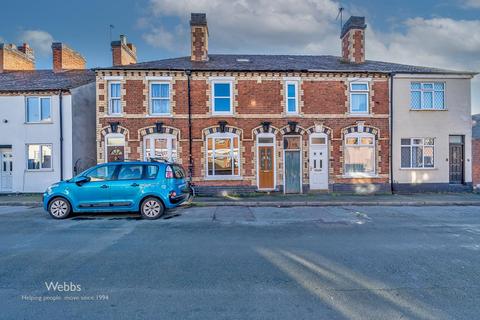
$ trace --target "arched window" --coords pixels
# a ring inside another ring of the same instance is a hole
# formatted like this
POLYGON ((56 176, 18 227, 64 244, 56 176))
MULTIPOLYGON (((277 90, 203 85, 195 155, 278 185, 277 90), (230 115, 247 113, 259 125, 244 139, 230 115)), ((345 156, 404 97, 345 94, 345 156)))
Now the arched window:
POLYGON ((368 133, 350 133, 345 135, 344 146, 344 167, 346 176, 359 177, 367 177, 375 175, 375 135, 368 133))
POLYGON ((176 162, 177 158, 177 140, 175 135, 169 134, 163 134, 154 133, 145 136, 143 140, 144 149, 144 160, 157 159, 161 159, 166 160, 172 162, 176 162))
POLYGON ((118 133, 110 133, 105 136, 105 150, 106 158, 105 156, 107 162, 124 161, 125 159, 125 135, 118 133))
POLYGON ((240 157, 239 136, 235 134, 226 132, 228 133, 215 133, 211 134, 206 137, 207 153, 207 177, 218 178, 240 177, 240 157))

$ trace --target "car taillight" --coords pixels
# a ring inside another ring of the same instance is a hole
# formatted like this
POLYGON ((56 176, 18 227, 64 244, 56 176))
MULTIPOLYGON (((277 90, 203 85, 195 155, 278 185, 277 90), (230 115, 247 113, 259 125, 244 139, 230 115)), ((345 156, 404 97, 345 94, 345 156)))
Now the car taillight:
POLYGON ((169 179, 174 178, 173 171, 171 167, 169 166, 167 166, 166 169, 165 178, 169 179))

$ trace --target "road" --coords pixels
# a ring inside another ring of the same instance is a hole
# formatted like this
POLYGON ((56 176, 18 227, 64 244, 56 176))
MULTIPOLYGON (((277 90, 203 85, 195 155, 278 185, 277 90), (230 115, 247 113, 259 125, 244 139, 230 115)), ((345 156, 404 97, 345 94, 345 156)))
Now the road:
POLYGON ((153 221, 140 220, 136 215, 117 214, 96 216, 79 216, 63 221, 55 221, 39 208, 0 207, 0 319, 312 319, 479 319, 480 310, 480 207, 460 207, 356 207, 276 208, 198 207, 177 209, 170 218, 153 221))

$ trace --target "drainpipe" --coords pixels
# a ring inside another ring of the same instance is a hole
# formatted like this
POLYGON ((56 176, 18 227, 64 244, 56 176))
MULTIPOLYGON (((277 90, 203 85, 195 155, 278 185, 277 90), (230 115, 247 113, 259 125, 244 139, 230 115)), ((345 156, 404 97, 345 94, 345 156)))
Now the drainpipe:
POLYGON ((60 89, 59 94, 59 114, 60 140, 60 180, 63 181, 63 132, 63 93, 60 89))
POLYGON ((191 70, 186 70, 185 72, 187 76, 187 92, 188 114, 188 124, 189 146, 189 173, 191 179, 193 175, 193 165, 192 144, 192 122, 191 101, 191 70))
POLYGON ((394 140, 393 131, 393 98, 394 100, 393 93, 393 84, 395 73, 390 73, 390 126, 390 137, 389 141, 390 153, 390 159, 389 163, 390 167, 390 180, 391 192, 394 193, 394 189, 393 187, 394 183, 393 178, 393 138, 394 140))

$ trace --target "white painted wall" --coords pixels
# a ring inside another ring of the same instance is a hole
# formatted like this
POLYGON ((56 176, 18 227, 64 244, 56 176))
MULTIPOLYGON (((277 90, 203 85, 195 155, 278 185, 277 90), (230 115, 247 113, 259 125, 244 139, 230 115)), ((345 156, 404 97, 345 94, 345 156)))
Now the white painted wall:
POLYGON ((465 135, 465 182, 472 182, 471 128, 472 124, 471 115, 471 76, 434 75, 398 75, 394 77, 393 92, 393 155, 392 159, 393 165, 393 179, 395 183, 407 183, 411 184, 424 183, 449 183, 449 135, 465 135), (401 169, 401 138, 419 138, 430 137, 435 138, 434 164, 436 168, 428 169, 401 169), (410 111, 410 85, 411 81, 428 82, 445 82, 445 89, 446 111, 410 111))
MULTIPOLYGON (((59 132, 60 128, 59 113, 59 96, 55 95, 51 97, 52 123, 26 124, 26 119, 25 96, 0 96, 0 145, 12 145, 13 159, 13 192, 43 192, 51 184, 60 180, 60 136, 59 132), (52 170, 46 171, 31 171, 27 170, 27 151, 26 144, 34 144, 41 143, 52 144, 52 170)), ((72 106, 70 95, 63 95, 64 143, 64 179, 69 179, 72 175, 72 118, 71 114, 72 106)))

